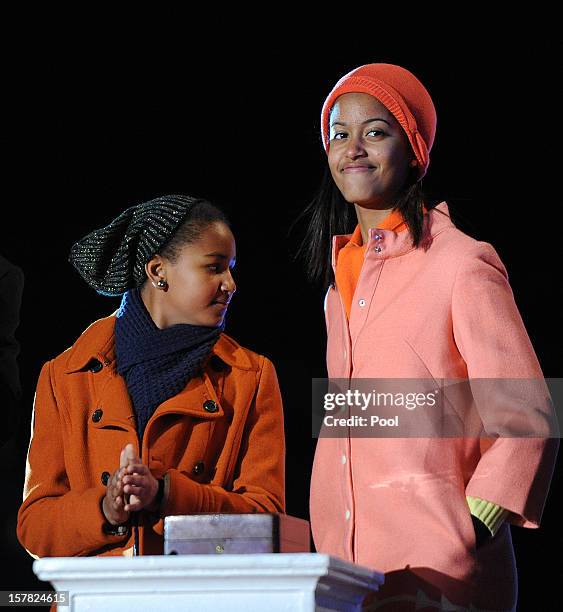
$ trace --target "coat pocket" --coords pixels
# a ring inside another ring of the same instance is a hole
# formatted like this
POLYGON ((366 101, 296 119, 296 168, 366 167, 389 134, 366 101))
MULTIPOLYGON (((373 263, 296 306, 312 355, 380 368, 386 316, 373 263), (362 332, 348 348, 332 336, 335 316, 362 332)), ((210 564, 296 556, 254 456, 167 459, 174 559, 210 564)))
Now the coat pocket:
POLYGON ((482 430, 482 422, 474 401, 472 388, 468 378, 456 376, 444 377, 445 372, 438 373, 434 367, 430 367, 424 353, 410 338, 404 337, 404 341, 414 359, 416 359, 419 370, 424 372, 428 385, 432 384, 437 391, 436 398, 435 430, 442 437, 478 437, 482 430))
POLYGON ((407 337, 403 337, 403 341, 410 351, 411 355, 414 356, 420 367, 416 369, 422 368, 426 373, 428 378, 432 380, 434 384, 438 384, 437 378, 428 366, 425 360, 422 355, 422 351, 416 347, 412 340, 407 337))

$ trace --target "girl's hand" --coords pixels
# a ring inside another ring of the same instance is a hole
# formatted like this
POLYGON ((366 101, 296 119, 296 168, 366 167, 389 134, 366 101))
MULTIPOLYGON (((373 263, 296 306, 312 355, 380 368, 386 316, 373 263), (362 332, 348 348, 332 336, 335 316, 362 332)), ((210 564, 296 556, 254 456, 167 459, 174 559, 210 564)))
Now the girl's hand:
MULTIPOLYGON (((120 467, 126 468, 130 465, 136 464, 140 464, 141 461, 136 452, 133 444, 129 443, 122 449, 120 457, 120 467)), ((137 496, 131 495, 126 490, 124 498, 124 505, 130 504, 136 504, 140 501, 137 496)))
POLYGON ((125 473, 123 479, 125 493, 130 495, 129 501, 125 504, 124 508, 127 512, 140 510, 149 507, 148 510, 154 510, 152 506, 158 491, 158 480, 153 476, 148 467, 139 462, 131 463, 125 468, 125 473))
POLYGON ((126 523, 129 519, 130 513, 125 508, 123 484, 123 478, 126 468, 122 467, 115 471, 108 482, 106 490, 106 494, 103 500, 102 505, 103 513, 110 524, 115 525, 126 523))

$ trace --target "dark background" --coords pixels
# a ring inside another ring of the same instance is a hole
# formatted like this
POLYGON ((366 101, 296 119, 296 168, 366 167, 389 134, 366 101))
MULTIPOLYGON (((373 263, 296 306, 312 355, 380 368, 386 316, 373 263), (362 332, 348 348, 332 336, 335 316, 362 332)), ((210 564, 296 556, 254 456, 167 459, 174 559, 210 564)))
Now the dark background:
MULTIPOLYGON (((68 38, 47 37, 34 47, 33 58, 9 65, 5 74, 3 243, 0 252, 25 271, 25 287, 18 338, 21 342, 22 422, 16 438, 0 451, 3 469, 1 589, 51 588, 34 578, 32 560, 15 539, 16 515, 21 499, 34 390, 41 365, 67 348, 92 321, 113 312, 120 300, 95 295, 66 261, 71 244, 93 229, 106 224, 127 206, 170 192, 203 196, 223 207, 230 216, 237 241, 236 294, 227 317, 227 332, 244 345, 274 360, 284 398, 287 444, 287 513, 308 519, 308 488, 315 443, 310 434, 310 379, 325 376, 324 292, 307 284, 300 263, 292 261, 300 231, 288 236, 288 227, 313 196, 326 162, 318 131, 321 105, 337 78, 360 64, 379 61, 402 65, 416 74, 432 95, 439 118, 429 171, 422 183, 433 201, 447 200, 454 221, 464 232, 493 244, 507 267, 514 294, 546 377, 562 377, 560 239, 555 217, 561 199, 555 195, 557 142, 549 84, 554 68, 543 48, 523 46, 516 36, 508 45, 476 46, 474 39, 451 40, 434 48, 423 45, 354 44, 295 48, 291 44, 251 45, 247 52, 235 44, 190 45, 168 40, 160 47, 147 39, 106 51, 103 33, 80 44, 81 31, 71 31, 68 38)), ((557 467, 540 530, 512 528, 520 579, 520 610, 534 609, 541 592, 555 598, 562 575, 559 557, 563 544, 559 519, 562 513, 561 468, 557 467)))

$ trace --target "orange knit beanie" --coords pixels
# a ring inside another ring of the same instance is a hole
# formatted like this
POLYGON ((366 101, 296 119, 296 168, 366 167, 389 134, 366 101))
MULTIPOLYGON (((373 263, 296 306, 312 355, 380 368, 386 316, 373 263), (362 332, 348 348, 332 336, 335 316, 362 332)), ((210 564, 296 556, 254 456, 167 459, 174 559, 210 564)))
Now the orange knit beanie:
POLYGON ((417 160, 419 171, 419 180, 425 175, 429 164, 429 153, 434 141, 437 119, 435 108, 429 93, 419 80, 408 70, 396 65, 381 63, 374 63, 361 66, 344 75, 336 84, 324 102, 321 114, 321 126, 323 145, 327 154, 329 146, 329 113, 338 96, 347 93, 367 93, 378 99, 395 117, 406 133, 417 160))

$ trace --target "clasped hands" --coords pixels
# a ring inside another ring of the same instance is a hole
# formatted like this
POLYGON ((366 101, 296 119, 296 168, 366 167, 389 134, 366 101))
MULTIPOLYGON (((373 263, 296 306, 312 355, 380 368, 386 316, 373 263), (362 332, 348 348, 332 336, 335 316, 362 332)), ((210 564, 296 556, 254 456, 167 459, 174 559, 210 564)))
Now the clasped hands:
POLYGON ((103 511, 109 523, 113 525, 117 525, 125 523, 129 520, 131 512, 146 509, 150 511, 157 511, 155 501, 158 491, 158 481, 151 473, 148 467, 143 465, 132 444, 127 444, 122 450, 120 456, 120 466, 112 475, 107 484, 106 493, 102 503, 103 511))

